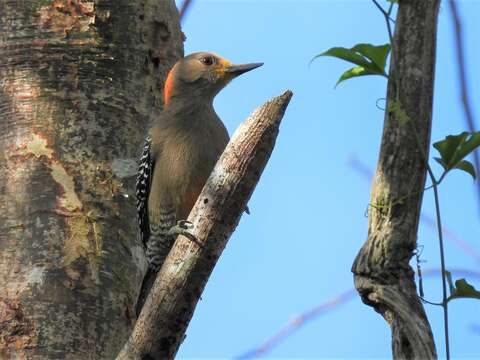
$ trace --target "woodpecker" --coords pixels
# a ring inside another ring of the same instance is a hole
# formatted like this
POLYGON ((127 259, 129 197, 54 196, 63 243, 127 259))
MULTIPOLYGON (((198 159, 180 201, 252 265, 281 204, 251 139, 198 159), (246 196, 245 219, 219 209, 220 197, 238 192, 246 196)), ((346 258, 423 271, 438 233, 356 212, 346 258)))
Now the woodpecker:
POLYGON ((176 233, 172 231, 179 220, 183 220, 187 218, 215 164, 229 140, 226 128, 214 110, 213 99, 232 79, 264 64, 258 63, 235 65, 213 53, 205 52, 197 52, 189 55, 178 61, 169 72, 164 87, 164 109, 155 119, 147 137, 140 160, 136 186, 137 208, 140 231, 148 262, 148 269, 143 281, 137 304, 136 312, 138 316, 159 270, 173 245, 176 233))

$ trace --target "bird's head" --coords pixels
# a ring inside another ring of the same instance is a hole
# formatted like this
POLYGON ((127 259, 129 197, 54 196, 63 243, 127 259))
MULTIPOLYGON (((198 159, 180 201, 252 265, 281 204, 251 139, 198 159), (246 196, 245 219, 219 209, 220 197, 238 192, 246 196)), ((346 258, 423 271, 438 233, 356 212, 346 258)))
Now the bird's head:
POLYGON ((164 105, 166 108, 173 99, 183 97, 200 101, 212 101, 216 94, 230 82, 234 78, 246 72, 263 65, 263 63, 255 63, 236 65, 213 53, 207 52, 198 52, 189 55, 178 61, 170 71, 165 82, 164 95, 164 105))

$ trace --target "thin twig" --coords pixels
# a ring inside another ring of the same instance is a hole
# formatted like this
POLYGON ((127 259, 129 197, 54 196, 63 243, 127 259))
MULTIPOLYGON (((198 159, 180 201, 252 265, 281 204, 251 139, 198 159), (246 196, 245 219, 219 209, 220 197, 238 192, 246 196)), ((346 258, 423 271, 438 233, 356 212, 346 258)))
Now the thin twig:
POLYGON ((443 303, 439 302, 440 303, 434 302, 429 301, 422 297, 419 298, 423 301, 422 302, 426 303, 430 305, 437 306, 443 306, 443 303))
MULTIPOLYGON (((461 93, 461 99, 465 116, 465 118, 469 131, 473 133, 476 131, 476 126, 475 121, 471 107, 470 96, 468 90, 464 53, 464 49, 462 31, 462 26, 456 4, 454 0, 449 0, 449 4, 451 9, 452 19, 454 24, 455 36, 456 54, 458 71, 461 93)), ((477 174, 480 172, 480 156, 477 149, 473 153, 475 166, 477 174)), ((480 210, 480 182, 477 182, 477 191, 478 205, 480 210)))
POLYGON ((184 0, 180 8, 179 12, 179 16, 181 23, 184 19, 185 15, 189 9, 193 2, 192 0, 184 0))
POLYGON ((428 164, 427 169, 434 185, 433 189, 434 191, 435 206, 437 225, 439 242, 442 273, 442 300, 443 304, 444 326, 445 337, 446 359, 449 360, 450 358, 449 336, 448 313, 447 283, 446 276, 446 271, 445 258, 443 238, 441 221, 440 208, 438 189, 435 178, 428 164))
MULTIPOLYGON (((251 349, 234 358, 238 360, 242 360, 253 359, 262 356, 264 356, 309 322, 321 316, 338 309, 340 306, 344 305, 354 298, 356 293, 354 288, 342 292, 328 300, 323 302, 295 317, 289 321, 259 346, 251 349)), ((454 268, 451 273, 455 275, 480 279, 480 272, 468 269, 454 268)), ((430 268, 423 271, 425 277, 433 277, 441 274, 441 269, 435 268, 430 268)), ((443 304, 425 301, 425 302, 440 306, 443 304)))
POLYGON ((420 139, 412 120, 408 121, 411 126, 412 132, 416 140, 418 148, 426 167, 427 172, 431 180, 434 194, 436 221, 438 236, 440 252, 441 269, 442 269, 441 275, 442 283, 442 301, 444 324, 445 343, 446 353, 446 359, 450 360, 449 331, 448 308, 447 284, 444 245, 440 210, 440 206, 438 188, 439 183, 436 178, 429 164, 427 156, 422 146, 421 139, 420 139))
POLYGON ((376 6, 382 13, 385 17, 389 19, 392 23, 395 23, 395 20, 390 17, 392 8, 393 8, 393 3, 391 3, 388 11, 385 11, 381 5, 375 0, 372 0, 376 6))
POLYGON ((236 357, 235 359, 240 360, 252 359, 267 353, 308 322, 318 317, 335 309, 351 300, 355 298, 356 292, 354 288, 351 288, 318 305, 311 309, 310 309, 295 317, 282 327, 270 337, 261 345, 236 357))

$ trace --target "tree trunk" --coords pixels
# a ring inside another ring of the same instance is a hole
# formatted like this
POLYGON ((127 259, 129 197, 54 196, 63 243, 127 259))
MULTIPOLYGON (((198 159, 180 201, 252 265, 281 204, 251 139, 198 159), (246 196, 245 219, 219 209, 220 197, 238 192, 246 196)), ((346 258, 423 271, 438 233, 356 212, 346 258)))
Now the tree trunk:
POLYGON ((387 110, 400 106, 400 111, 386 111, 382 143, 371 195, 368 238, 357 256, 352 269, 355 275, 355 285, 365 303, 374 307, 392 327, 392 346, 394 359, 432 359, 437 357, 431 329, 415 287, 414 273, 409 265, 416 243, 417 232, 426 171, 424 156, 428 156, 430 138, 433 96, 437 20, 439 0, 401 0, 399 4, 393 47, 394 51, 388 88, 387 110), (401 119, 401 112, 405 112, 410 120, 401 119))
POLYGON ((113 359, 131 332, 135 321, 133 308, 146 264, 138 238, 133 187, 137 158, 150 112, 161 105, 161 86, 167 70, 183 54, 181 33, 174 1, 132 0, 102 0, 90 1, 70 0, 34 1, 0 0, 0 253, 0 358, 59 359, 113 359))

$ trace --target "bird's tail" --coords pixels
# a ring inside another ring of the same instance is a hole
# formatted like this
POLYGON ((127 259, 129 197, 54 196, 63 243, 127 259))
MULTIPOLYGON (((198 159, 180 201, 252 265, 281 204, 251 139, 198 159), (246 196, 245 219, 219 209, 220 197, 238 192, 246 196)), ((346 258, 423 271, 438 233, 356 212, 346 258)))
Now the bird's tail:
POLYGON ((139 295, 137 301, 135 310, 137 319, 143 307, 147 297, 152 287, 157 275, 158 271, 149 266, 147 271, 143 279, 142 284, 139 295))

